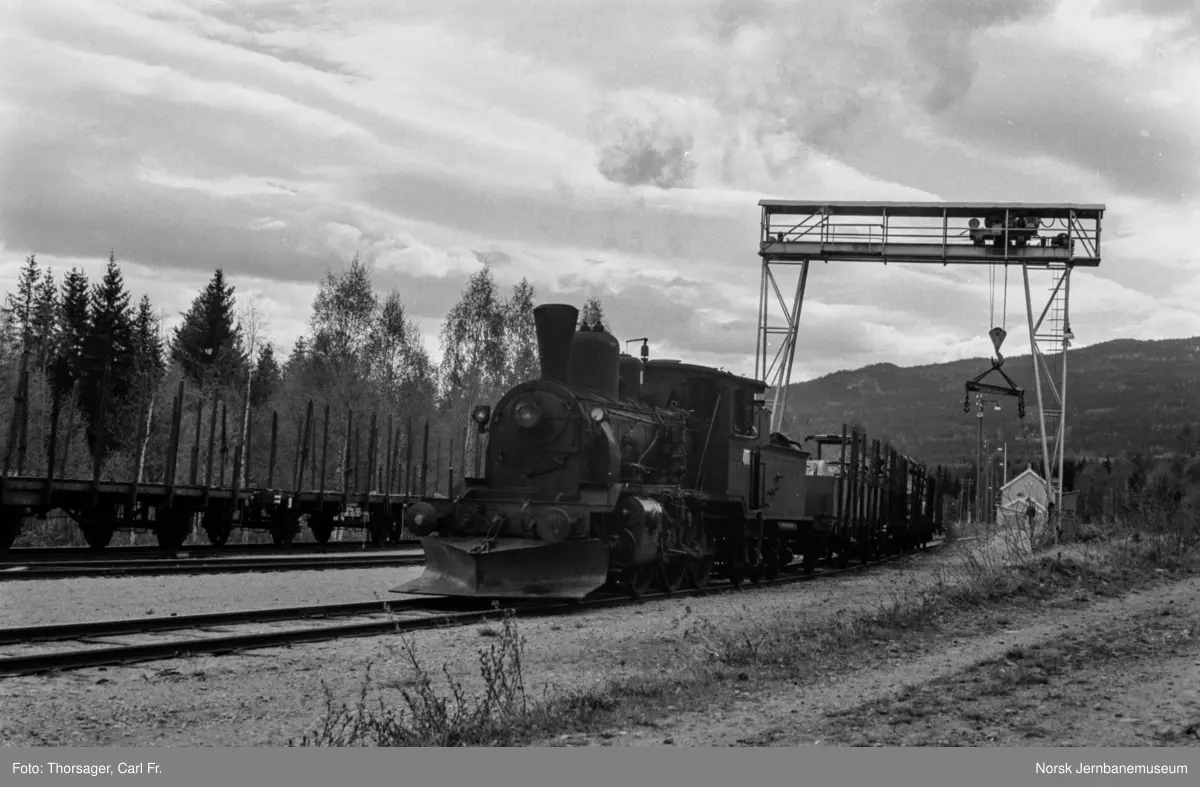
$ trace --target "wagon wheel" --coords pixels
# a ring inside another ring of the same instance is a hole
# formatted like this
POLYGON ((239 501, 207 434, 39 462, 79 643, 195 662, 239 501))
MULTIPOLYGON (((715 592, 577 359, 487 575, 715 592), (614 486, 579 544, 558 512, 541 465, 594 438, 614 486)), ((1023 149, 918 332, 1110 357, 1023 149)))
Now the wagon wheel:
POLYGON ((169 552, 178 549, 186 539, 189 534, 185 531, 181 531, 171 526, 160 526, 155 532, 157 542, 160 548, 169 552))
MULTIPOLYGON (((233 529, 231 519, 218 512, 205 512, 203 524, 203 528, 211 544, 218 546, 224 546, 228 541, 233 529)), ((180 546, 186 539, 186 532, 180 542, 180 546)))
MULTIPOLYGON (((192 516, 190 512, 180 511, 164 511, 163 517, 156 527, 155 532, 158 545, 164 550, 171 551, 179 548, 186 541, 192 530, 192 516)), ((212 540, 212 534, 219 531, 214 524, 214 530, 208 531, 210 540, 212 540)))
POLYGON ((679 590, 683 585, 688 576, 688 557, 669 557, 658 573, 657 584, 662 590, 668 593, 673 593, 679 590))
POLYGON ((278 508, 273 512, 270 532, 273 543, 277 546, 286 546, 291 545, 299 529, 296 516, 286 509, 278 508))
POLYGON ((689 583, 693 588, 702 589, 707 586, 711 578, 713 566, 713 557, 706 555, 698 557, 692 557, 687 560, 688 576, 689 583))
POLYGON ((232 531, 232 526, 227 524, 223 525, 218 524, 211 527, 205 527, 205 532, 210 543, 217 546, 223 546, 227 543, 232 531))
POLYGON ((89 547, 93 549, 101 549, 109 545, 115 530, 115 506, 101 502, 93 509, 79 512, 76 520, 89 547))
POLYGON ((85 540, 90 548, 95 549, 101 549, 107 546, 110 542, 114 533, 114 528, 109 525, 90 523, 81 526, 85 540))
POLYGON ((374 512, 370 514, 369 523, 369 532, 373 543, 377 546, 385 546, 390 535, 391 527, 392 523, 390 517, 380 512, 374 512))
POLYGON ((315 540, 321 544, 327 544, 332 536, 333 526, 328 514, 322 512, 311 516, 309 520, 309 528, 315 540))
POLYGON ((23 525, 23 521, 21 517, 14 514, 10 519, 6 511, 5 514, 5 522, 0 523, 0 552, 4 552, 9 549, 21 533, 23 525))

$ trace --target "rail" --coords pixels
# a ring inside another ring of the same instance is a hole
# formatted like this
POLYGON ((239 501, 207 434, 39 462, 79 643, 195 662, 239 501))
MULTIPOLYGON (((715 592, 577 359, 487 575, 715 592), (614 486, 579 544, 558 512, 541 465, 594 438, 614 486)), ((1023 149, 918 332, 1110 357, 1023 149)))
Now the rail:
MULTIPOLYGON (((0 676, 15 676, 114 665, 124 665, 199 655, 227 655, 255 649, 356 637, 388 635, 424 629, 473 624, 509 614, 527 617, 557 616, 668 599, 724 593, 739 589, 727 582, 679 591, 646 593, 633 599, 625 595, 600 596, 576 602, 521 602, 457 612, 445 607, 460 603, 450 599, 400 599, 386 604, 373 602, 317 607, 239 611, 170 618, 114 621, 79 624, 73 634, 64 626, 41 626, 0 632, 0 645, 73 641, 85 642, 86 648, 34 654, 0 656, 0 676), (308 622, 356 616, 377 618, 373 620, 209 637, 199 637, 128 645, 88 641, 87 637, 107 637, 196 630, 217 626, 300 620, 308 622), (403 617, 407 613, 417 613, 417 617, 403 617)), ((849 566, 822 570, 813 574, 794 574, 755 582, 761 587, 832 578, 882 565, 903 557, 909 552, 899 552, 849 566)), ((930 543, 935 549, 945 544, 945 540, 930 543)))

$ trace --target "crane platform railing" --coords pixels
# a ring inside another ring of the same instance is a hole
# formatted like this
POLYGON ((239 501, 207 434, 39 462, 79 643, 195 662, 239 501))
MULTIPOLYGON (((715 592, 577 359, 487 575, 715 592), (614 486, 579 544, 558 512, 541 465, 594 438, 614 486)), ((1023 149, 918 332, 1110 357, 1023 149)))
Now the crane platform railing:
POLYGON ((760 256, 776 261, 801 261, 806 259, 994 264, 1024 264, 1043 265, 1059 262, 1092 267, 1100 265, 1100 221, 1103 205, 1046 205, 1023 203, 978 204, 966 203, 823 203, 762 200, 760 256))

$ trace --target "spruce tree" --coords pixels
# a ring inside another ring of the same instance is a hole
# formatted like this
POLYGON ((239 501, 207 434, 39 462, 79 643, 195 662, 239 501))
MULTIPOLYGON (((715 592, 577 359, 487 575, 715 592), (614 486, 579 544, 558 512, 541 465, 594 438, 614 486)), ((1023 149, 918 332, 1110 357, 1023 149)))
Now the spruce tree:
POLYGON ((102 415, 106 438, 99 450, 102 456, 121 446, 122 431, 117 419, 123 412, 135 365, 135 345, 129 293, 125 288, 123 276, 113 254, 110 258, 103 280, 92 288, 90 302, 90 326, 84 343, 83 376, 79 400, 82 411, 89 418, 87 438, 90 451, 96 452, 100 424, 96 419, 101 398, 106 363, 109 377, 107 405, 102 415))
POLYGON ((10 337, 18 344, 11 349, 18 353, 25 349, 33 349, 34 325, 34 318, 41 273, 34 254, 26 258, 26 263, 19 273, 16 292, 7 294, 3 308, 4 318, 10 337))
POLYGON ((90 331, 89 281, 80 269, 71 269, 64 278, 62 285, 58 321, 60 327, 59 348, 55 362, 52 377, 56 393, 61 396, 67 396, 76 382, 82 378, 84 367, 85 342, 90 331))
POLYGON ((159 332, 159 325, 148 296, 143 295, 133 322, 133 330, 135 354, 135 365, 139 384, 152 389, 160 381, 164 368, 163 350, 159 332))
POLYGON ((204 290, 199 294, 183 317, 183 322, 176 328, 170 345, 171 359, 180 364, 186 376, 199 385, 223 387, 234 383, 245 360, 240 331, 235 315, 234 288, 227 283, 222 270, 218 268, 204 290))
POLYGON ((302 373, 307 369, 311 357, 311 353, 308 342, 304 336, 297 337, 297 339, 284 365, 284 372, 288 377, 293 377, 302 373))
POLYGON ((51 268, 46 269, 37 291, 32 319, 34 346, 37 357, 38 369, 49 369, 57 353, 60 334, 58 292, 51 268))
POLYGON ((281 378, 281 371, 275 358, 273 346, 268 342, 260 350, 251 382, 250 400, 253 407, 259 407, 266 403, 274 392, 281 378))

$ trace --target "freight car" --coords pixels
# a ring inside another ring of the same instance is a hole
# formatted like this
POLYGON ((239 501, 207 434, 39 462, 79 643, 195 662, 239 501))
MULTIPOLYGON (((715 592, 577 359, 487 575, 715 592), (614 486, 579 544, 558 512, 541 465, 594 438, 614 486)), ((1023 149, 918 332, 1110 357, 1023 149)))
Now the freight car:
MULTIPOLYGON (((668 360, 650 360, 644 341, 640 359, 621 354, 618 340, 599 326, 576 330, 577 308, 552 303, 534 309, 541 377, 513 387, 493 407, 476 407, 475 421, 488 436, 483 478, 467 478, 453 500, 416 502, 406 510, 405 525, 420 538, 427 559, 423 575, 393 592, 498 598, 581 598, 606 585, 639 594, 654 586, 673 591, 686 583, 701 588, 715 575, 736 583, 776 575, 800 556, 807 571, 821 558, 871 540, 861 529, 866 520, 823 510, 816 518, 810 511, 808 451, 787 436, 769 432, 764 383, 712 368, 668 360)), ((837 492, 847 501, 853 490, 841 484, 837 492)), ((850 458, 863 465, 864 452, 850 458)))

